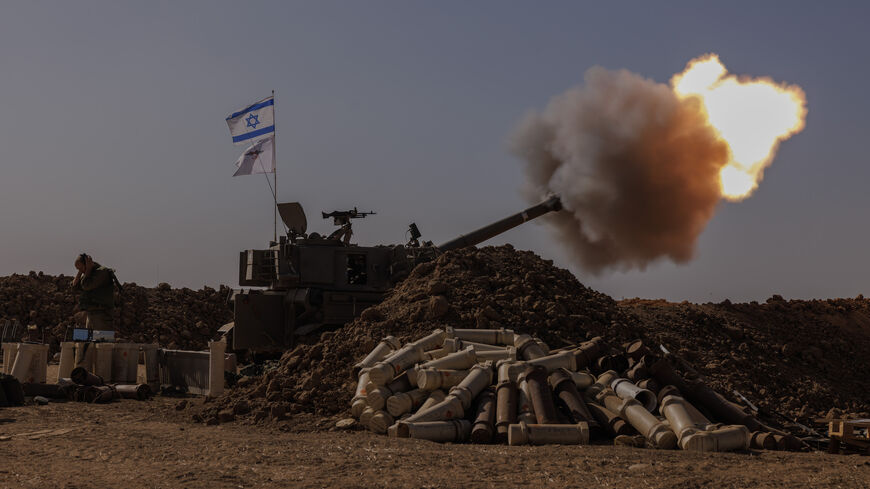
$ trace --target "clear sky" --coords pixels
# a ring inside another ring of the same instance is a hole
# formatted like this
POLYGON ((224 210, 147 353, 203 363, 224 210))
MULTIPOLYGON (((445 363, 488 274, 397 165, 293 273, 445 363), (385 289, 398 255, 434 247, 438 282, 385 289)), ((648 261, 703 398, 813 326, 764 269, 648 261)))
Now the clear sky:
POLYGON ((699 241, 696 260, 687 265, 657 264, 644 271, 590 276, 569 263, 565 252, 543 226, 527 224, 491 241, 531 250, 573 270, 581 282, 619 298, 634 296, 696 301, 763 300, 776 292, 788 298, 846 297, 870 292, 868 159, 870 52, 870 5, 866 2, 616 2, 398 1, 227 2, 41 1, 3 2, 0 16, 0 275, 38 271, 72 274, 75 254, 85 251, 118 271, 119 279, 149 285, 167 281, 175 286, 237 285, 238 251, 265 246, 272 235, 271 198, 262 175, 231 178, 235 161, 244 148, 232 145, 224 117, 276 90, 279 200, 303 202, 313 231, 330 231, 332 222, 319 219, 319 212, 354 207, 379 212, 354 225, 360 244, 403 243, 408 223, 416 221, 425 237, 437 243, 524 208, 521 165, 507 150, 507 137, 521 116, 578 83, 589 67, 625 68, 664 83, 693 57, 715 51, 731 71, 795 83, 806 91, 809 111, 805 130, 784 144, 756 194, 740 204, 723 203, 699 241))

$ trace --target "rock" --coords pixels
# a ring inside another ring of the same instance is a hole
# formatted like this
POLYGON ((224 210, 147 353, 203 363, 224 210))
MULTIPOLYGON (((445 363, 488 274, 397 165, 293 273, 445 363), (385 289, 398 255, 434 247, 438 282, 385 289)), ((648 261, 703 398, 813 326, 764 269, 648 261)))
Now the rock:
POLYGON ((485 316, 480 314, 476 316, 475 327, 479 329, 491 329, 491 321, 485 316))
POLYGON ((444 296, 432 296, 429 301, 429 317, 435 319, 443 317, 447 313, 449 309, 449 304, 447 300, 444 296))
POLYGON ((177 411, 181 411, 186 409, 189 407, 190 403, 188 400, 184 399, 175 404, 175 408, 177 411))
POLYGON ((267 387, 267 395, 277 392, 281 392, 282 388, 280 381, 278 379, 274 379, 269 382, 269 383, 267 387))
POLYGON ((383 320, 383 314, 375 307, 369 307, 361 313, 360 319, 367 322, 378 322, 383 320))
POLYGON ((251 410, 250 404, 244 400, 239 400, 233 407, 233 415, 243 415, 249 413, 251 410))
POLYGON ((267 386, 264 384, 260 384, 256 389, 252 390, 249 394, 249 398, 252 399, 262 398, 266 396, 266 392, 267 386))
POLYGON ((235 420, 235 416, 232 410, 223 410, 218 413, 218 418, 220 423, 226 423, 231 422, 235 420))
POLYGON ((302 361, 303 360, 301 356, 290 356, 285 364, 285 368, 289 371, 291 371, 295 369, 302 361))
POLYGON ((321 379, 321 375, 318 371, 314 371, 309 374, 300 384, 300 388, 303 390, 309 390, 313 388, 319 384, 321 379))
POLYGON ((741 328, 734 326, 725 326, 724 331, 732 340, 737 341, 743 340, 744 336, 743 330, 741 328))
POLYGON ((811 408, 807 405, 803 405, 798 413, 798 418, 806 418, 810 417, 811 413, 811 408))
POLYGON ((270 413, 269 409, 265 408, 263 408, 255 412, 254 417, 254 421, 260 421, 268 418, 270 413))
POLYGON ((363 350, 367 351, 371 351, 378 343, 375 339, 370 336, 365 336, 361 341, 360 345, 363 350))
POLYGON ((307 404, 311 397, 311 391, 303 391, 299 393, 298 393, 296 397, 296 401, 301 404, 307 404))
POLYGON ((434 280, 429 282, 427 290, 427 294, 431 296, 443 295, 447 292, 448 288, 447 284, 445 282, 438 280, 434 280))
POLYGON ((318 360, 322 359, 324 348, 325 347, 319 343, 312 346, 308 352, 308 356, 313 360, 318 360))
POLYGON ((625 446, 641 448, 645 446, 645 440, 643 436, 618 435, 614 439, 614 446, 625 446))
POLYGON ((418 264, 412 271, 410 275, 411 277, 416 278, 424 277, 430 274, 434 271, 435 267, 435 263, 429 262, 423 262, 425 263, 418 264))
POLYGON ((502 321, 502 315, 497 312, 492 306, 488 305, 482 310, 482 315, 491 320, 496 321, 502 321))
POLYGON ((282 405, 274 405, 270 407, 270 417, 275 420, 280 420, 284 419, 286 412, 286 408, 282 405))
POLYGON ((335 335, 335 331, 326 331, 320 334, 320 342, 323 343, 327 342, 335 335))
POLYGON ((823 351, 819 348, 815 346, 810 346, 800 353, 804 360, 809 362, 813 362, 821 360, 823 356, 823 351))
POLYGON ((344 418, 335 423, 335 427, 341 429, 347 429, 352 427, 356 424, 356 420, 352 418, 344 418))
POLYGON ((263 409, 258 409, 254 414, 254 421, 261 421, 268 418, 269 416, 269 409, 267 408, 261 408, 263 409))

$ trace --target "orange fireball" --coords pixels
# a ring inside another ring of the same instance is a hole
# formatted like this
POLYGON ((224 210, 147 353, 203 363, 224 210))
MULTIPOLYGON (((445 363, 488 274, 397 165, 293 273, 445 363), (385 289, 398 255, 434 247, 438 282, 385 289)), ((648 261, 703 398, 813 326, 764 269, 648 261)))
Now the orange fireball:
POLYGON ((683 72, 672 77, 671 84, 673 91, 682 99, 697 97, 711 125, 730 148, 730 159, 720 172, 720 184, 722 197, 732 201, 739 201, 749 197, 763 177, 764 170, 772 161, 780 142, 804 129, 807 110, 805 94, 799 86, 777 83, 768 78, 742 78, 728 73, 716 54, 708 54, 690 61, 683 72))

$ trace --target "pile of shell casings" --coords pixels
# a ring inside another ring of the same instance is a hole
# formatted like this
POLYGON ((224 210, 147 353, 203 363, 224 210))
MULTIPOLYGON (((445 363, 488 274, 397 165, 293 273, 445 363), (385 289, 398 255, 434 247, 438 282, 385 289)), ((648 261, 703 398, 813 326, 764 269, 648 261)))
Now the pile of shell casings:
POLYGON ((665 449, 679 448, 697 451, 726 451, 752 448, 795 449, 801 445, 794 437, 769 428, 701 382, 686 382, 673 368, 671 358, 656 355, 639 340, 623 346, 623 352, 616 352, 598 337, 572 347, 553 351, 540 339, 505 329, 457 329, 446 327, 402 346, 393 336, 384 338, 352 371, 358 382, 351 404, 351 414, 373 433, 443 442, 506 443, 511 445, 572 444, 608 442, 665 449))

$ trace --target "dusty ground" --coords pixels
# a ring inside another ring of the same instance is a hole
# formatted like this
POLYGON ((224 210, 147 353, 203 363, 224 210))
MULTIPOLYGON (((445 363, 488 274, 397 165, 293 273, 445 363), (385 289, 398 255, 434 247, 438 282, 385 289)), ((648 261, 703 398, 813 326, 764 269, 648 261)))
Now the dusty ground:
POLYGON ((11 435, 10 440, 0 441, 0 487, 79 488, 102 487, 180 487, 237 488, 260 487, 608 487, 844 487, 870 487, 870 457, 804 453, 761 452, 722 454, 700 454, 604 446, 564 447, 519 447, 468 445, 442 445, 423 441, 391 439, 366 432, 287 433, 281 430, 281 423, 254 427, 235 424, 208 426, 188 422, 188 413, 174 410, 178 399, 160 398, 144 402, 125 400, 103 405, 70 403, 0 409, 0 438, 11 435))

